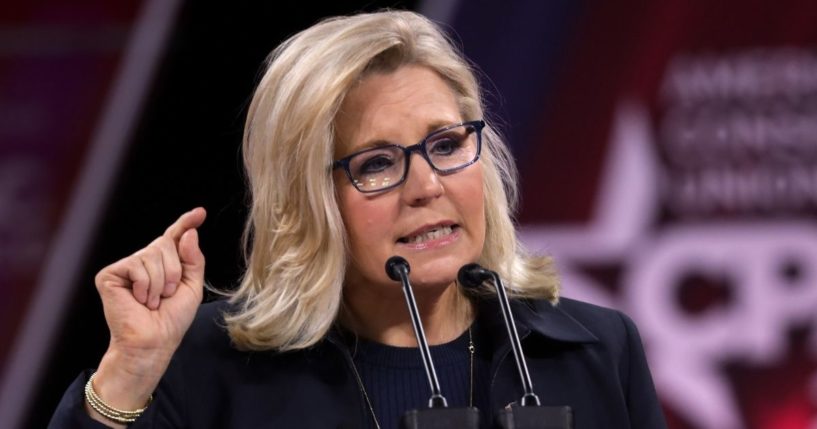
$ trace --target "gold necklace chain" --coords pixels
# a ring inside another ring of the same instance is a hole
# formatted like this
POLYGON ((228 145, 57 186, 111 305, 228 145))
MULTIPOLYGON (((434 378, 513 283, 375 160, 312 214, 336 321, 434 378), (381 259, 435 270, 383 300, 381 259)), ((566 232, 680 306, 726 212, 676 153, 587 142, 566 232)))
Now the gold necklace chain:
MULTIPOLYGON (((354 359, 357 353, 358 339, 357 335, 355 333, 355 342, 352 357, 352 369, 359 387, 362 392, 376 428, 381 429, 380 425, 375 412, 371 401, 361 377, 357 369, 354 359)), ((474 364, 475 346, 473 342, 471 327, 469 327, 468 330, 469 341, 467 350, 469 354, 469 407, 473 407, 474 381, 474 364)))

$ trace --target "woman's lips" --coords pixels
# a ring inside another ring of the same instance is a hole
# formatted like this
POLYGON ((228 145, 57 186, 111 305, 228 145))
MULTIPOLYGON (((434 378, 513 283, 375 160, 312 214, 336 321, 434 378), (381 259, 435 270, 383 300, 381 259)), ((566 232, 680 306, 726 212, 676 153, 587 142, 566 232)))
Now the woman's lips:
POLYGON ((407 237, 403 237, 398 240, 398 244, 415 250, 419 250, 440 247, 444 246, 456 240, 460 235, 460 230, 459 225, 444 225, 435 227, 418 234, 407 237))

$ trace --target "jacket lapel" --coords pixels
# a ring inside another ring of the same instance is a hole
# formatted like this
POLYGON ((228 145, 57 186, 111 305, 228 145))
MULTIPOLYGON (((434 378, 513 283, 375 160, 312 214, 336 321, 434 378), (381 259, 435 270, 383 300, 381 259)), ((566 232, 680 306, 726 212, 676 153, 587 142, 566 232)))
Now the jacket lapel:
MULTIPOLYGON (((566 313, 558 306, 544 300, 511 299, 510 305, 520 337, 527 337, 531 332, 550 340, 568 343, 594 343, 600 340, 582 324, 566 313)), ((487 298, 480 301, 479 306, 479 315, 480 321, 494 340, 494 344, 501 344, 508 341, 507 333, 498 301, 494 298, 487 298)))

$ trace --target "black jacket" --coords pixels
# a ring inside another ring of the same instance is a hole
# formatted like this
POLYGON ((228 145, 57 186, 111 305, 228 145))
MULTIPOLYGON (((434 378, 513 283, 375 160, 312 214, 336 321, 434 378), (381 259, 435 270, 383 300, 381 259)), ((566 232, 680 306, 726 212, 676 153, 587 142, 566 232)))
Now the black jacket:
MULTIPOLYGON (((351 355, 341 334, 333 332, 315 347, 297 352, 242 352, 233 348, 220 320, 224 303, 212 303, 203 305, 158 387, 153 402, 132 428, 361 428, 371 418, 351 368, 351 355)), ((513 300, 512 310, 519 330, 535 390, 543 405, 568 405, 573 409, 575 429, 606 428, 660 429, 666 427, 636 327, 627 316, 617 311, 563 298, 556 307, 545 301, 513 300)), ((495 412, 520 399, 522 390, 500 311, 496 301, 487 300, 480 303, 477 323, 485 327, 493 339, 492 378, 490 389, 491 410, 482 410, 484 419, 492 419, 495 412)), ((104 428, 88 417, 83 408, 83 388, 88 376, 87 371, 75 381, 65 394, 50 423, 49 428, 104 428)))

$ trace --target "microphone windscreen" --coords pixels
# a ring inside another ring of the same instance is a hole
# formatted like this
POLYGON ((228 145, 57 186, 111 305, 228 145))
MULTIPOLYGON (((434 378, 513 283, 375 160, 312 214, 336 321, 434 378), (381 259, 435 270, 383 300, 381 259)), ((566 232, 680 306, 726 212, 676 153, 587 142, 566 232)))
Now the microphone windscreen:
POLYGON ((407 275, 410 271, 410 267, 408 261, 402 257, 398 256, 391 256, 387 261, 385 265, 385 270, 389 278, 395 281, 401 281, 400 268, 405 266, 405 272, 407 275))
POLYGON ((470 263, 461 267, 458 273, 458 281, 463 287, 470 288, 475 288, 481 285, 484 281, 491 276, 477 263, 470 263))

